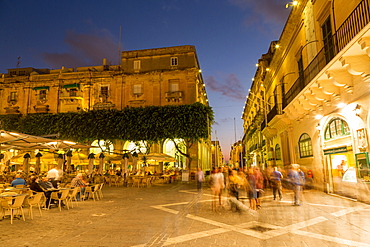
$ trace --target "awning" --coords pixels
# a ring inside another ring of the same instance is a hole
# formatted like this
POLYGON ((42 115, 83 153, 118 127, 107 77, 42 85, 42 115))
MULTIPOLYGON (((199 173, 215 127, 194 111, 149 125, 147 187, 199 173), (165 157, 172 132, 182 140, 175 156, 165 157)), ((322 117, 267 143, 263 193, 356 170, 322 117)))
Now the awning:
POLYGON ((11 132, 3 130, 0 130, 0 150, 6 150, 11 149, 24 150, 47 149, 72 149, 85 148, 97 148, 93 146, 83 144, 79 144, 74 142, 62 140, 57 140, 43 137, 28 135, 27 134, 11 132))
POLYGON ((80 83, 76 83, 72 84, 69 84, 63 85, 63 88, 67 88, 65 89, 70 88, 76 88, 80 89, 80 83))
POLYGON ((41 87, 34 87, 33 90, 49 90, 49 86, 43 86, 41 87))

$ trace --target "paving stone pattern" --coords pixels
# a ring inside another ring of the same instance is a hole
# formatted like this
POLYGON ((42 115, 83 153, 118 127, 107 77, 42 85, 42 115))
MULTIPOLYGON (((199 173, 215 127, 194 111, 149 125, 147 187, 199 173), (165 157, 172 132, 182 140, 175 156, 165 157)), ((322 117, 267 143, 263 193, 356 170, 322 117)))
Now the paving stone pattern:
MULTIPOLYGON (((292 206, 293 192, 288 190, 284 191, 284 197, 282 201, 273 201, 270 189, 265 191, 261 209, 255 215, 245 211, 232 211, 225 194, 223 201, 223 206, 218 206, 217 211, 212 211, 211 204, 212 197, 210 189, 206 188, 199 194, 194 183, 184 183, 180 182, 176 184, 156 184, 148 188, 118 187, 103 187, 104 198, 97 201, 92 200, 79 202, 78 206, 69 209, 63 208, 61 213, 58 208, 42 211, 42 217, 34 209, 34 220, 29 219, 27 207, 25 211, 27 221, 16 219, 12 226, 9 219, 0 220, 0 246, 48 246, 52 247, 63 246, 73 247, 78 246, 90 247, 123 246, 200 246, 295 246, 312 246, 316 247, 327 246, 370 246, 370 205, 326 194, 318 191, 308 190, 303 193, 303 201, 302 206, 292 206)), ((249 203, 246 199, 245 204, 249 203)))

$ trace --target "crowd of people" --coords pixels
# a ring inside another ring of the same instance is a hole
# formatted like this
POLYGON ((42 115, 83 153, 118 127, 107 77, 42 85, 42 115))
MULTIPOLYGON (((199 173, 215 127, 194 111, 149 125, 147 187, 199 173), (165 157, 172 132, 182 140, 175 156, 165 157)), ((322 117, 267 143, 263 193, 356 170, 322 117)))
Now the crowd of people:
MULTIPOLYGON (((54 166, 53 168, 49 170, 46 174, 39 175, 34 173, 26 174, 20 172, 15 174, 14 180, 10 182, 10 186, 13 187, 23 186, 29 188, 32 193, 43 192, 46 199, 44 209, 48 209, 50 204, 56 204, 51 197, 52 192, 59 188, 63 174, 63 171, 54 166)), ((89 183, 82 173, 78 173, 71 181, 70 184, 70 188, 79 187, 80 189, 76 197, 79 202, 82 196, 84 196, 85 189, 89 184, 89 183)))
MULTIPOLYGON (((293 205, 297 206, 301 206, 301 193, 306 181, 306 177, 298 164, 292 164, 288 171, 280 171, 278 167, 271 167, 261 171, 260 167, 256 166, 244 167, 244 169, 232 169, 228 167, 216 167, 212 170, 208 180, 200 167, 197 171, 196 178, 198 191, 202 191, 205 181, 211 189, 214 198, 212 201, 212 210, 216 210, 217 205, 223 206, 222 196, 226 192, 229 197, 234 198, 238 201, 244 197, 249 199, 249 208, 252 210, 257 210, 262 208, 262 203, 261 199, 265 188, 271 188, 273 196, 273 200, 277 200, 281 201, 283 198, 283 181, 287 182, 287 186, 294 191, 294 200, 293 205)), ((233 207, 237 210, 239 209, 235 205, 230 205, 233 207)), ((313 176, 310 170, 310 178, 313 176)))

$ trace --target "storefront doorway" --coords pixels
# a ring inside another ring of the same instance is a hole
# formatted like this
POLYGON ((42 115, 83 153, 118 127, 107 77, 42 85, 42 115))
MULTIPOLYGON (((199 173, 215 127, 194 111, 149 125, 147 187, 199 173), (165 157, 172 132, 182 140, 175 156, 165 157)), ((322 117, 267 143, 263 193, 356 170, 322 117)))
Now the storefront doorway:
POLYGON ((357 198, 356 183, 357 185, 356 172, 356 164, 354 158, 353 152, 349 151, 336 153, 334 152, 341 150, 346 150, 346 146, 342 148, 327 150, 324 151, 328 174, 327 173, 328 181, 328 192, 337 194, 353 198, 357 198))

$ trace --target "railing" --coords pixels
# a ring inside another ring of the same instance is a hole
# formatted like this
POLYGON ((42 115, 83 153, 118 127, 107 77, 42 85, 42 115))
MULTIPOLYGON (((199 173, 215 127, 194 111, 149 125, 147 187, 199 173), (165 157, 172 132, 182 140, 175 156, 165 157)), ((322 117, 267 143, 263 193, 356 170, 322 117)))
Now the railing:
MULTIPOLYGON (((343 23, 338 29, 335 35, 333 35, 334 48, 334 56, 348 44, 370 21, 369 0, 364 0, 360 2, 360 3, 343 23)), ((296 80, 293 85, 284 96, 283 102, 284 102, 283 108, 285 108, 310 82, 326 65, 331 60, 328 61, 325 56, 325 49, 323 48, 306 68, 304 71, 303 78, 301 77, 296 80)))
POLYGON ((370 11, 369 0, 364 0, 359 3, 359 4, 350 15, 337 30, 337 46, 339 51, 343 49, 350 41, 356 35, 370 22, 370 11))

